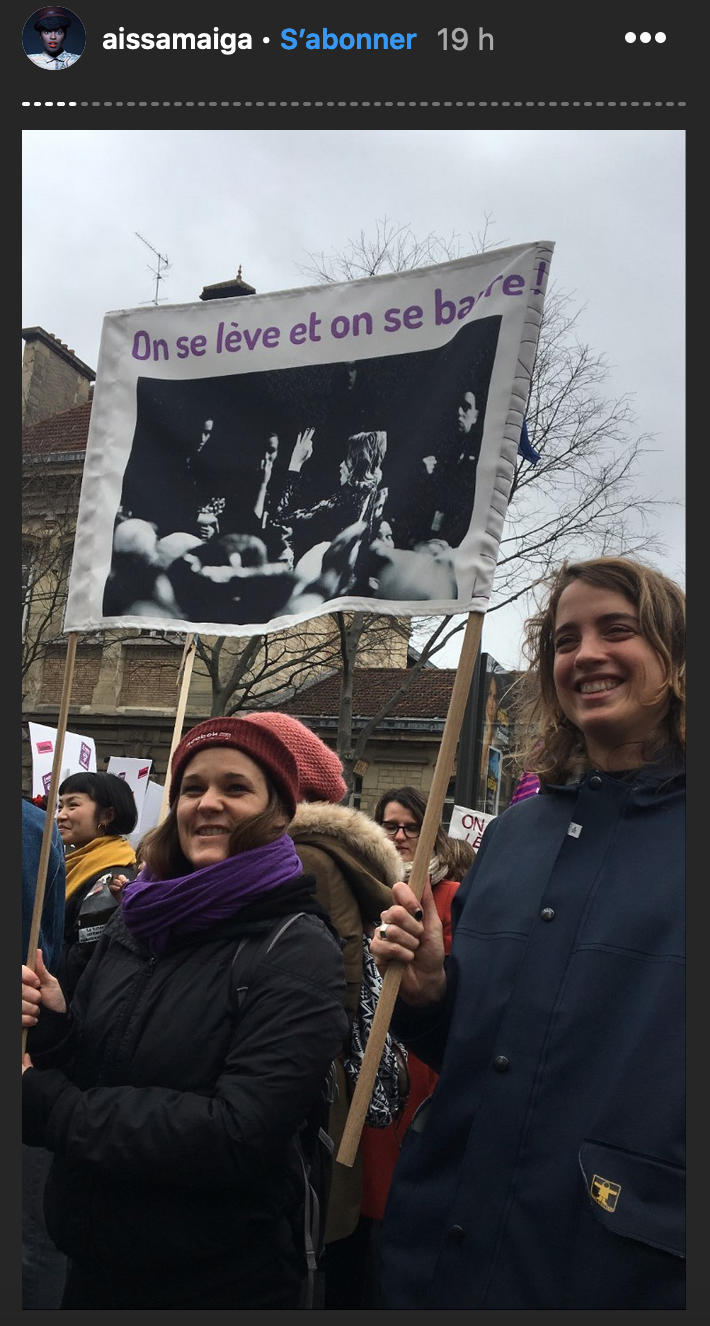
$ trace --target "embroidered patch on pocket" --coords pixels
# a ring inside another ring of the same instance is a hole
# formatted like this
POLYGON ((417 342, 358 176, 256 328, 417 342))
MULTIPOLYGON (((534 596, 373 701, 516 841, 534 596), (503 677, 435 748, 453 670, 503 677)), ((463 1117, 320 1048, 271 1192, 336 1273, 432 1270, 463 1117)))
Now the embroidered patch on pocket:
POLYGON ((590 1195, 603 1209, 609 1212, 614 1212, 616 1207, 621 1190, 621 1185, 606 1180, 595 1174, 592 1179, 590 1187, 590 1195))

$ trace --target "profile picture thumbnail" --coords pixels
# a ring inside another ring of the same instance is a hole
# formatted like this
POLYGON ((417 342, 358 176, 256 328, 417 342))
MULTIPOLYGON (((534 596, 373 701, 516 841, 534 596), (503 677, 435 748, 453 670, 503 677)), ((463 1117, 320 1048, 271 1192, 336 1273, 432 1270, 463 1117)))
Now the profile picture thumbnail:
POLYGON ((71 68, 80 58, 84 50, 86 36, 83 23, 73 11, 61 6, 45 6, 35 11, 24 24, 22 40, 23 48, 28 58, 36 67, 50 71, 59 71, 71 68))

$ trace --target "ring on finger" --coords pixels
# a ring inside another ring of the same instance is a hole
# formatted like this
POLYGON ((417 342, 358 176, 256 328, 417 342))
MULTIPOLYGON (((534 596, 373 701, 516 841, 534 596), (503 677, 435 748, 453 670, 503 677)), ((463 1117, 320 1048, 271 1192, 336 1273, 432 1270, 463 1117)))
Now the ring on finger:
POLYGON ((379 928, 379 935, 382 940, 386 939, 387 931, 389 923, 382 923, 379 928))

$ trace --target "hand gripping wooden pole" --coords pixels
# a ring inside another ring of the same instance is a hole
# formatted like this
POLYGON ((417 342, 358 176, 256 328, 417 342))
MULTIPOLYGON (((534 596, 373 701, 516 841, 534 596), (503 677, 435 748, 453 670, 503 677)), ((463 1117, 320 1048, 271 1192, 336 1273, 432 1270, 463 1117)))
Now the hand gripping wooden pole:
MULTIPOLYGON (((460 658, 455 678, 441 744, 408 884, 417 898, 421 898, 426 881, 429 863, 451 775, 480 641, 484 614, 470 613, 466 625, 460 658)), ((391 962, 386 969, 362 1064, 346 1121, 336 1161, 350 1168, 355 1162, 364 1123, 403 971, 403 963, 391 962)))
MULTIPOLYGON (((40 930, 52 836, 55 820, 55 813, 60 782, 61 764, 75 662, 77 639, 76 633, 70 633, 68 639, 67 653, 57 726, 57 730, 49 790, 47 796, 47 807, 40 852, 34 902, 26 960, 26 965, 34 972, 40 930)), ((25 1053, 28 1028, 22 1028, 22 1055, 25 1053)))

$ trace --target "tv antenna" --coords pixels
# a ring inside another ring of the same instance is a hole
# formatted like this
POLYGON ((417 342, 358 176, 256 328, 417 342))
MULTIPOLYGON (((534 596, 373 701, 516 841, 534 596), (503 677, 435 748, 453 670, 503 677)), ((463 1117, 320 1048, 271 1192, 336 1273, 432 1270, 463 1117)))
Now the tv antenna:
POLYGON ((157 268, 151 267, 149 263, 149 269, 155 277, 155 290, 153 299, 149 301, 140 301, 143 303, 151 302, 157 306, 163 297, 159 298, 158 293, 160 282, 165 279, 164 271, 168 270, 170 265, 167 256, 161 254, 138 232, 134 232, 139 239, 157 256, 157 268))

